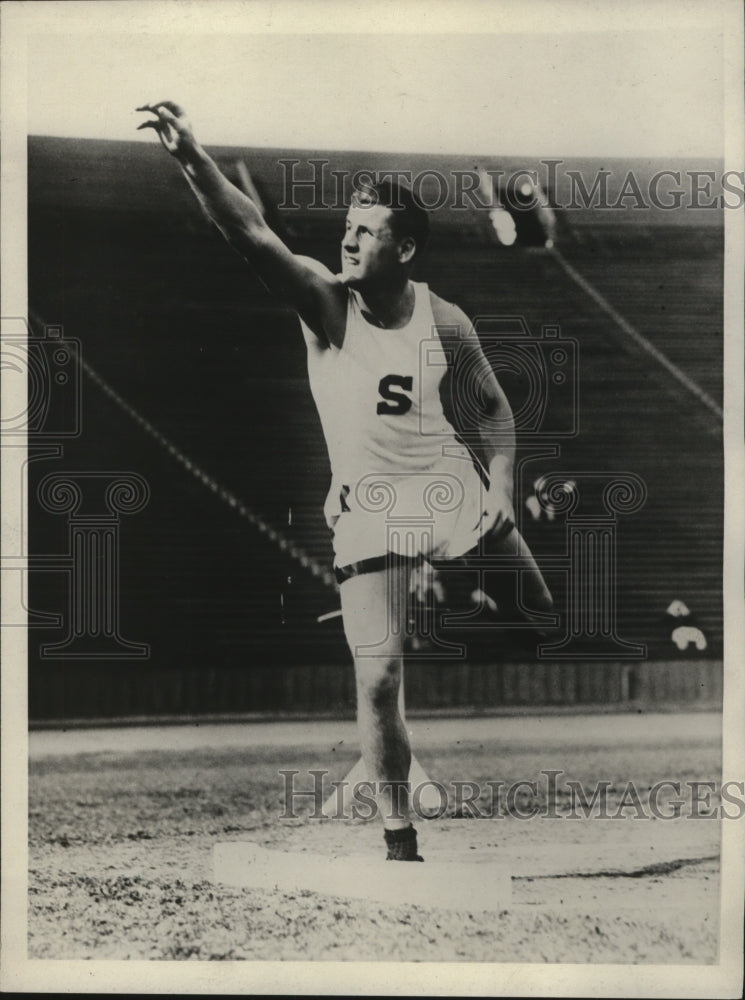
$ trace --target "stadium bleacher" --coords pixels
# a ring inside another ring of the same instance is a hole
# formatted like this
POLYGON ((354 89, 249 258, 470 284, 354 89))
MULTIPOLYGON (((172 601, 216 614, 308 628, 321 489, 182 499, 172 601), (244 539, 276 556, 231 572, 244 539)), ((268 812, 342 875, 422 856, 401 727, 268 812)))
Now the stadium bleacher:
MULTIPOLYGON (((67 336, 80 339, 85 361, 137 412, 220 486, 325 569, 331 562, 330 541, 321 511, 329 479, 325 447, 305 375, 304 349, 293 314, 277 304, 201 216, 176 169, 154 145, 33 138, 29 142, 29 304, 39 322, 62 324, 67 336)), ((353 696, 339 619, 319 625, 317 618, 339 605, 335 591, 206 486, 90 379, 84 378, 82 435, 66 443, 63 460, 30 463, 31 490, 48 471, 97 469, 137 471, 150 484, 149 506, 121 523, 121 620, 124 638, 150 643, 151 657, 145 664, 47 661, 36 653, 39 643, 60 639, 60 631, 35 629, 30 643, 31 711, 36 718, 241 711, 341 710, 353 696)), ((579 434, 562 440, 560 455, 527 461, 518 484, 525 534, 539 558, 563 545, 563 522, 533 522, 523 505, 537 477, 551 472, 626 471, 642 477, 649 493, 643 509, 617 522, 618 630, 623 639, 647 645, 649 661, 679 659, 664 611, 676 597, 686 602, 707 639, 705 675, 714 676, 722 648, 723 443, 718 421, 633 342, 567 274, 551 251, 497 245, 483 212, 442 210, 434 220, 433 238, 419 277, 472 315, 522 316, 535 337, 549 324, 579 343, 579 434)), ((561 253, 617 311, 711 397, 722 404, 722 213, 672 218, 671 213, 558 212, 556 241, 561 253)), ((439 666, 429 695, 424 664, 412 666, 412 703, 443 708, 475 700, 527 703, 552 684, 557 703, 570 696, 545 663, 508 683, 508 667, 531 654, 511 648, 509 635, 497 631, 480 645, 470 679, 462 664, 439 666), (484 673, 491 656, 493 680, 484 673)), ((298 251, 336 265, 343 210, 280 212, 298 251)), ((240 154, 271 206, 282 201, 280 151, 216 151, 228 171, 240 154)), ((31 574, 30 606, 64 613, 68 594, 60 572, 31 574)), ((32 509, 31 550, 36 553, 65 551, 65 521, 32 509)), ((576 688, 597 699, 628 696, 628 671, 615 665, 596 689, 578 667, 576 688)), ((403 159, 339 153, 333 167, 397 166, 403 159)), ((561 613, 566 580, 547 572, 561 613)))

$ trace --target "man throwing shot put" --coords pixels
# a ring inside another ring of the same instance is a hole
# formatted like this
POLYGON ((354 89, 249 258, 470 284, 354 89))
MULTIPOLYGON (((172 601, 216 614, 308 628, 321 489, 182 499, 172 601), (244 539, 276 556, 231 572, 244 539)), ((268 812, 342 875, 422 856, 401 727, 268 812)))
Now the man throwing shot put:
POLYGON ((552 600, 537 566, 514 525, 513 494, 514 427, 511 410, 465 313, 409 277, 428 237, 428 215, 405 187, 385 181, 358 191, 351 201, 341 242, 341 272, 335 275, 316 260, 295 255, 266 224, 256 204, 226 179, 195 138, 183 109, 171 101, 163 101, 138 108, 155 116, 138 127, 155 129, 165 149, 175 158, 207 215, 277 297, 297 311, 307 347, 310 385, 319 412, 333 473, 324 513, 331 528, 345 633, 355 665, 359 738, 369 780, 374 783, 390 860, 419 861, 417 838, 411 822, 408 781, 412 753, 398 706, 411 571, 420 561, 458 560, 489 540, 492 550, 520 559, 523 595, 528 607, 540 613, 549 609, 552 600), (461 403, 476 409, 480 463, 458 437, 454 414, 461 403))

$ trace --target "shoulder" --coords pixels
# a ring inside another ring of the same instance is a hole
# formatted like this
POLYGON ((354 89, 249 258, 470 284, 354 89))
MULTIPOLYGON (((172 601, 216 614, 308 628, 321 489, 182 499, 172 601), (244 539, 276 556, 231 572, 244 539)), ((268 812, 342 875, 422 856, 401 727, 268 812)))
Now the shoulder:
POLYGON ((309 322, 301 316, 301 324, 307 344, 318 349, 324 349, 330 346, 340 347, 343 340, 346 322, 348 298, 348 288, 324 263, 310 257, 298 255, 296 261, 312 275, 311 281, 315 288, 320 308, 316 322, 309 322))
POLYGON ((325 279, 331 283, 338 285, 341 289, 345 288, 337 275, 333 274, 333 272, 321 262, 311 257, 300 255, 296 256, 297 261, 303 265, 317 276, 325 279))
POLYGON ((481 383, 486 375, 486 382, 490 382, 494 377, 493 369, 484 354, 479 337, 472 321, 462 308, 430 292, 430 298, 433 316, 441 342, 447 349, 449 367, 457 378, 478 378, 481 383))
POLYGON ((430 290, 429 293, 432 312, 436 323, 450 326, 457 325, 462 328, 462 333, 466 333, 471 326, 471 322, 464 311, 460 307, 453 303, 447 301, 430 290))
POLYGON ((447 301, 429 290, 430 302, 434 320, 437 325, 449 328, 448 332, 452 335, 467 337, 473 329, 471 321, 464 311, 457 305, 447 301))

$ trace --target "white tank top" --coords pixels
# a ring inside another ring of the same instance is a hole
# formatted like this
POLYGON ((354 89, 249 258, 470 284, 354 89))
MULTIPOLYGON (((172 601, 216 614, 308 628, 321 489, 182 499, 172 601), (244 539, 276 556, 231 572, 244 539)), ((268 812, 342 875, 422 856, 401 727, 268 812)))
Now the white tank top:
POLYGON ((362 477, 375 474, 399 476, 450 468, 454 459, 473 461, 466 447, 457 441, 454 428, 447 420, 440 397, 440 384, 447 371, 447 363, 434 320, 427 284, 414 282, 415 305, 407 326, 397 329, 380 329, 364 319, 356 293, 349 289, 345 335, 340 349, 333 346, 321 351, 309 351, 309 382, 321 421, 331 463, 332 481, 325 509, 328 518, 344 509, 340 496, 347 494, 362 477))

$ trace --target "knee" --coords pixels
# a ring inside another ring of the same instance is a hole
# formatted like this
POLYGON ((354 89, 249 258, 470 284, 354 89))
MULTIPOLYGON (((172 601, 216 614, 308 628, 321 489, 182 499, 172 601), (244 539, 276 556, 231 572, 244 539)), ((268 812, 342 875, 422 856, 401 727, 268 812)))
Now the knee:
POLYGON ((365 704, 375 710, 384 709, 397 704, 401 674, 401 662, 399 657, 381 657, 362 660, 356 660, 355 664, 358 704, 365 704))

